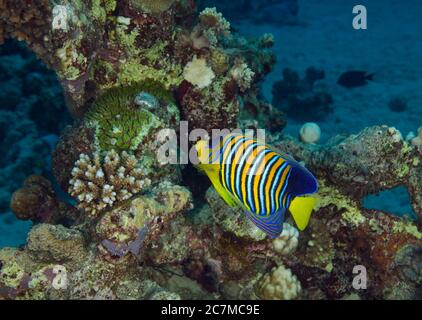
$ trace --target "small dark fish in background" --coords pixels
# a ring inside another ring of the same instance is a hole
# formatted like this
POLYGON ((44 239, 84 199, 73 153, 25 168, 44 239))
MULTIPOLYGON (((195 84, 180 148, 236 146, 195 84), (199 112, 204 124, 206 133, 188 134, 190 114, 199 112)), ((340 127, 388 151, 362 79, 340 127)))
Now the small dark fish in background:
POLYGON ((362 71, 354 70, 352 71, 348 71, 343 73, 339 78, 337 82, 338 84, 347 88, 357 87, 366 85, 369 81, 373 81, 374 73, 369 74, 365 71, 362 71))

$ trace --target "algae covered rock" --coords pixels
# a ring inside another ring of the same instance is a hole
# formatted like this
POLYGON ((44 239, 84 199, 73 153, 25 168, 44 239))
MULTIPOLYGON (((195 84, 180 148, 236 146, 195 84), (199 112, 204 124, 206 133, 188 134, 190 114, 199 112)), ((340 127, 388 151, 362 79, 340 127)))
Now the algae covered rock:
MULTIPOLYGON (((116 207, 103 215, 96 227, 96 234, 106 255, 117 258, 121 258, 127 254, 138 255, 144 255, 144 251, 148 252, 149 247, 159 247, 163 245, 171 245, 171 242, 167 243, 163 237, 169 233, 169 229, 178 214, 190 208, 191 204, 191 196, 188 190, 179 186, 174 186, 168 183, 163 183, 155 189, 151 195, 139 196, 134 198, 127 203, 116 207)), ((176 254, 176 250, 168 252, 169 256, 176 254)), ((156 256, 161 250, 157 248, 156 256)), ((185 244, 180 248, 186 248, 185 244)))
POLYGON ((66 228, 60 225, 39 224, 32 228, 28 236, 27 251, 36 261, 52 263, 54 262, 59 263, 77 263, 84 259, 87 254, 84 237, 82 235, 79 231, 66 228))

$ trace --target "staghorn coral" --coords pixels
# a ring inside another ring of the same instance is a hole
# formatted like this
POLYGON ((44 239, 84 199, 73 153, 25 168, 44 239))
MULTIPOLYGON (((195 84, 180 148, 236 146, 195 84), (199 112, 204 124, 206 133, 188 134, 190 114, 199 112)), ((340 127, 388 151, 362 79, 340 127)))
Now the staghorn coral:
POLYGON ((127 200, 135 194, 139 193, 145 189, 150 185, 151 181, 147 178, 143 169, 137 167, 137 159, 133 156, 124 151, 120 154, 113 150, 110 150, 103 156, 96 152, 92 158, 85 154, 81 154, 72 171, 72 178, 70 181, 70 186, 69 193, 78 200, 78 207, 94 217, 101 211, 112 206, 116 203, 127 200))
POLYGON ((63 131, 60 139, 53 152, 52 159, 52 171, 62 190, 69 190, 69 181, 71 180, 72 174, 71 173, 75 163, 79 158, 81 154, 92 154, 95 149, 95 130, 82 125, 67 126, 63 131))

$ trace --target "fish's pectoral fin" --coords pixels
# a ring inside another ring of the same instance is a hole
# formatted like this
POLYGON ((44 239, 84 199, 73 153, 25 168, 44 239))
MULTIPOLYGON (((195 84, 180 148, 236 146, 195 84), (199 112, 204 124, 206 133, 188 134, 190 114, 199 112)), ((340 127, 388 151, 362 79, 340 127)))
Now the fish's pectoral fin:
POLYGON ((280 210, 275 213, 269 216, 263 216, 257 215, 248 211, 245 211, 245 215, 261 230, 267 234, 271 238, 276 238, 282 233, 284 220, 285 210, 280 210))
POLYGON ((305 197, 299 196, 294 198, 289 207, 289 210, 292 215, 295 222, 299 230, 302 231, 306 228, 309 222, 311 214, 316 202, 316 197, 305 197))

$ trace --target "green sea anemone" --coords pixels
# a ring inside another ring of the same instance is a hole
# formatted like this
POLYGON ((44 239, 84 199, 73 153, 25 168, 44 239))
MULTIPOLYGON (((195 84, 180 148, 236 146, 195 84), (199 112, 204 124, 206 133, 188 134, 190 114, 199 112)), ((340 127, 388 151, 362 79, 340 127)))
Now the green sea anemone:
POLYGON ((174 104, 171 94, 164 89, 160 83, 149 80, 144 82, 135 84, 130 86, 113 88, 108 90, 94 102, 87 114, 87 122, 96 128, 96 143, 98 148, 102 151, 108 151, 112 150, 123 151, 135 151, 144 138, 149 135, 152 129, 159 127, 160 121, 153 110, 141 107, 137 100, 140 93, 147 93, 156 98, 160 105, 165 104, 165 105, 174 104))

